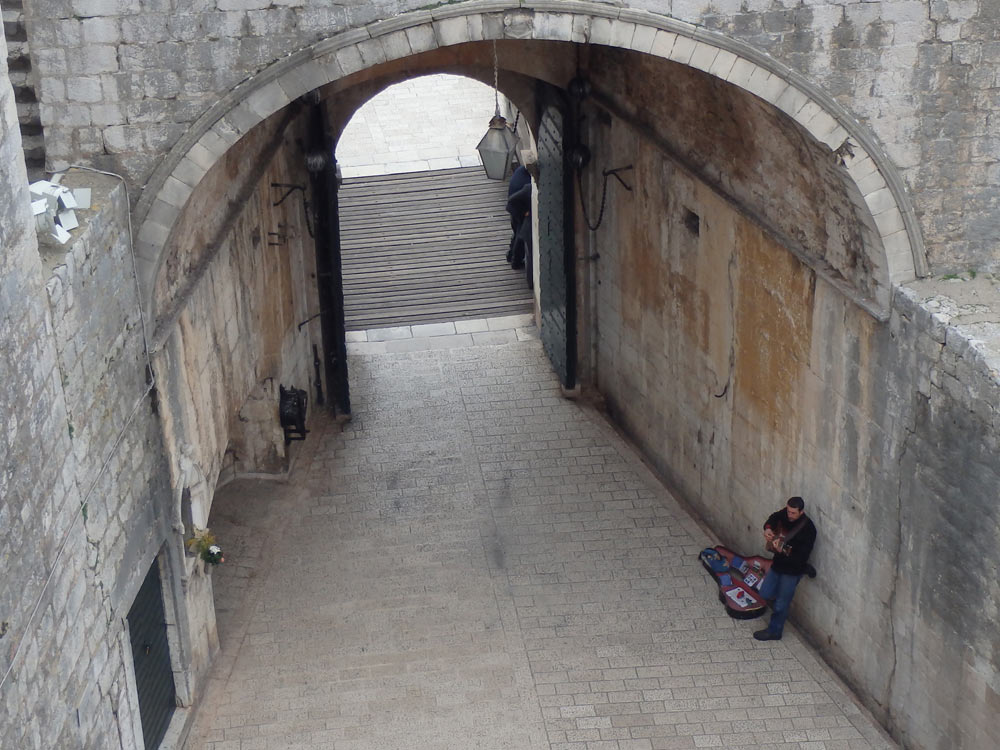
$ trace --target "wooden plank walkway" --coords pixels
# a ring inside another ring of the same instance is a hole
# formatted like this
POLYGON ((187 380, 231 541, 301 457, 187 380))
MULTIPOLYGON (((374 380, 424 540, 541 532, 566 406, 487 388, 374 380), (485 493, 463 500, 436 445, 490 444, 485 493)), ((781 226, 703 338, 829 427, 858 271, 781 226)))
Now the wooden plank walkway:
POLYGON ((487 180, 481 167, 453 169, 345 179, 340 191, 340 212, 346 327, 350 330, 532 313, 532 296, 522 271, 512 270, 505 260, 511 229, 505 209, 507 183, 487 180))

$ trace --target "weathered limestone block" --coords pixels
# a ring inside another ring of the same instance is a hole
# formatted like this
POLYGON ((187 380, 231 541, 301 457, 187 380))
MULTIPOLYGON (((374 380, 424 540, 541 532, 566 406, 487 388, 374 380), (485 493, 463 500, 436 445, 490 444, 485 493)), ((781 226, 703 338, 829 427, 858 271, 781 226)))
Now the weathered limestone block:
POLYGON ((230 448, 234 454, 236 471, 241 474, 260 473, 283 473, 288 467, 283 432, 278 421, 278 384, 270 379, 259 384, 248 396, 244 404, 239 410, 230 440, 230 448))

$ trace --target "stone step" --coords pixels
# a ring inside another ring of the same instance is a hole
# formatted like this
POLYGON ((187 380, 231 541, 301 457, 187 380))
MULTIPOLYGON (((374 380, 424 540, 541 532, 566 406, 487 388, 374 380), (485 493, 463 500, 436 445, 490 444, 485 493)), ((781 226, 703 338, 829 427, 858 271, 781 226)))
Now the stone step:
POLYGON ((26 161, 36 161, 41 164, 44 164, 45 156, 45 147, 44 140, 39 136, 22 136, 22 151, 26 161))
POLYGON ((16 96, 16 89, 20 86, 32 86, 31 68, 29 67, 15 66, 8 68, 8 74, 12 87, 15 91, 16 96))
POLYGON ((25 43, 20 51, 16 51, 10 47, 8 49, 8 56, 7 61, 9 70, 14 71, 26 71, 31 69, 31 62, 27 46, 25 43))
POLYGON ((19 123, 39 123, 41 122, 39 105, 35 102, 16 102, 19 123))
POLYGON ((45 149, 37 93, 31 82, 31 63, 22 0, 3 0, 2 19, 7 48, 8 74, 14 93, 22 141, 23 154, 30 179, 37 179, 42 176, 45 163, 45 149))
POLYGON ((33 86, 32 86, 26 82, 24 84, 13 86, 15 101, 19 103, 37 103, 37 95, 33 86))
POLYGON ((22 149, 26 163, 36 164, 40 166, 44 165, 45 151, 43 146, 37 146, 29 147, 22 143, 22 149))
POLYGON ((23 141, 26 138, 38 138, 40 143, 43 139, 43 128, 41 122, 37 120, 27 120, 19 123, 23 141))
POLYGON ((12 60, 28 57, 29 52, 28 41, 10 41, 8 38, 7 42, 8 50, 8 63, 12 60))
POLYGON ((26 161, 31 159, 35 159, 44 162, 45 151, 44 146, 37 138, 32 137, 29 143, 25 143, 22 139, 22 149, 24 153, 26 161))
POLYGON ((15 90, 20 86, 25 86, 29 85, 29 71, 25 71, 9 70, 8 75, 12 86, 15 90))
POLYGON ((19 18, 9 19, 6 12, 4 12, 3 22, 4 32, 8 45, 17 42, 27 42, 27 37, 26 29, 23 21, 23 13, 19 18))
POLYGON ((44 141, 40 133, 25 135, 22 127, 22 145, 25 150, 32 149, 44 149, 44 141))

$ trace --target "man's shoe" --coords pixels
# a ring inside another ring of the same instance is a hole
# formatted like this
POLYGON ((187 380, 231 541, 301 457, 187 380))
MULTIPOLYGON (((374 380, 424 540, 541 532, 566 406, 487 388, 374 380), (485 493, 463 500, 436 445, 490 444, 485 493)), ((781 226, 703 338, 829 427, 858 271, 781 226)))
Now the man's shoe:
POLYGON ((765 628, 761 630, 753 632, 753 637, 758 641, 781 640, 781 634, 776 634, 765 628))

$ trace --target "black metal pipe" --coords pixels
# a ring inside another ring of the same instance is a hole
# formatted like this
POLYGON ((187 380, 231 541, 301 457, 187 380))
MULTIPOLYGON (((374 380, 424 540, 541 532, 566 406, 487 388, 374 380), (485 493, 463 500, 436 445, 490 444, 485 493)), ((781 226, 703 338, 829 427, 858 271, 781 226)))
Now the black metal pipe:
POLYGON ((316 402, 319 407, 325 404, 322 380, 322 362, 317 347, 314 343, 313 348, 314 361, 313 360, 316 395, 316 402))

